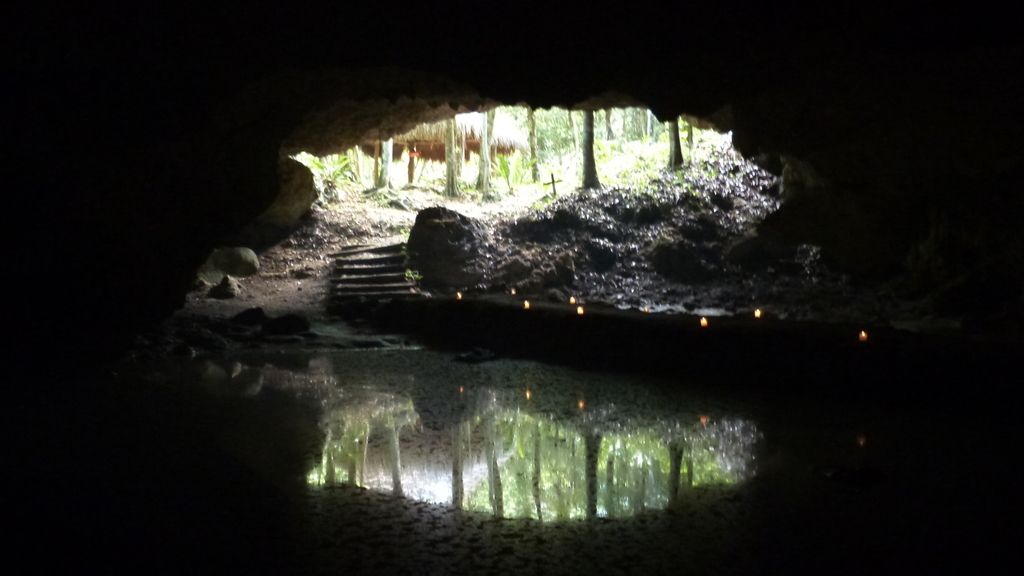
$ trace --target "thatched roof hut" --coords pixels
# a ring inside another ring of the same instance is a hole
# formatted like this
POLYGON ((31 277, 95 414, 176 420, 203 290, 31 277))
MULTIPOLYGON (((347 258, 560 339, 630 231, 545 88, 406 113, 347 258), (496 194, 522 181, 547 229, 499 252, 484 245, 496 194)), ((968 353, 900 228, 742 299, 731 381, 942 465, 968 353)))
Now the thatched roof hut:
MULTIPOLYGON (((406 133, 393 136, 394 143, 393 160, 401 159, 402 151, 409 148, 419 153, 420 160, 445 162, 445 140, 446 120, 441 122, 422 124, 406 133)), ((491 137, 491 154, 510 155, 516 150, 528 151, 528 142, 526 137, 510 119, 502 116, 496 116, 491 137)), ((457 136, 462 140, 464 157, 468 161, 470 153, 480 153, 480 132, 487 115, 483 113, 467 113, 456 115, 457 136)), ((362 145, 363 151, 369 155, 374 155, 376 143, 362 145)))

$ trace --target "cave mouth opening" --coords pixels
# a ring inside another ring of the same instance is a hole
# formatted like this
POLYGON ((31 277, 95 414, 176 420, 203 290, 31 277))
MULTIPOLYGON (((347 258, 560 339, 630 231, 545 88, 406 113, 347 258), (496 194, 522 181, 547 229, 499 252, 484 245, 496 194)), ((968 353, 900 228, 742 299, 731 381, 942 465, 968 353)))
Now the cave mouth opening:
MULTIPOLYGON (((395 132, 381 125, 364 131, 342 152, 317 155, 303 150, 289 156, 310 170, 316 191, 312 214, 328 224, 322 228, 341 232, 329 242, 340 251, 404 246, 404 270, 391 262, 386 271, 387 287, 403 291, 417 289, 443 295, 504 292, 541 300, 573 300, 638 311, 711 315, 748 314, 766 306, 779 316, 808 316, 809 309, 793 307, 800 297, 778 298, 798 284, 819 286, 825 272, 815 246, 776 246, 758 238, 757 226, 781 206, 779 167, 746 160, 732 145, 732 134, 719 132, 708 122, 684 115, 664 123, 642 106, 575 109, 496 105, 466 112, 450 107, 449 113, 395 132), (462 219, 458 250, 432 249, 428 223, 416 234, 417 213, 431 218, 449 211, 462 219), (589 160, 596 183, 586 180, 589 160), (423 211, 437 207, 444 209, 431 217, 423 211)), ((368 279, 349 270, 352 283, 337 297, 363 297, 368 279)), ((293 237, 288 245, 304 244, 300 237, 293 237)))

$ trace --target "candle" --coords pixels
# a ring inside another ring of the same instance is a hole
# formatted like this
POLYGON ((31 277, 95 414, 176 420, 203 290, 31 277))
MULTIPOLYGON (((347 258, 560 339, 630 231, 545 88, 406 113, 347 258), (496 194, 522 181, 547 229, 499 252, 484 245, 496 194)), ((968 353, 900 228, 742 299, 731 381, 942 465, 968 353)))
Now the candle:
POLYGON ((706 415, 701 415, 699 418, 700 422, 702 426, 706 427, 709 420, 709 417, 706 415))
POLYGON ((585 403, 583 399, 579 399, 577 405, 579 410, 583 410, 585 407, 585 403))
POLYGON ((701 317, 700 322, 700 326, 703 328, 707 328, 709 325, 708 321, 706 317, 701 317))
POLYGON ((524 300, 523 303, 523 309, 525 310, 529 310, 530 308, 530 303, 528 300, 524 300))
POLYGON ((755 319, 759 319, 762 317, 762 313, 761 309, 757 308, 756 310, 755 308, 754 315, 755 319))
POLYGON ((513 286, 513 288, 511 288, 510 293, 512 295, 516 295, 516 290, 513 286))
POLYGON ((464 387, 462 386, 459 387, 459 392, 460 394, 464 393, 464 387))
POLYGON ((462 300, 463 296, 464 295, 460 292, 456 292, 456 300, 462 300))
POLYGON ((575 305, 577 302, 575 296, 570 296, 569 301, 569 302, 571 305, 575 305))
POLYGON ((582 306, 578 306, 576 310, 577 315, 584 315, 584 309, 582 306))
POLYGON ((526 389, 525 392, 525 396, 527 400, 530 400, 532 396, 531 390, 530 389, 526 389))
POLYGON ((868 340, 868 335, 866 331, 862 330, 859 333, 858 338, 860 342, 867 342, 868 340))

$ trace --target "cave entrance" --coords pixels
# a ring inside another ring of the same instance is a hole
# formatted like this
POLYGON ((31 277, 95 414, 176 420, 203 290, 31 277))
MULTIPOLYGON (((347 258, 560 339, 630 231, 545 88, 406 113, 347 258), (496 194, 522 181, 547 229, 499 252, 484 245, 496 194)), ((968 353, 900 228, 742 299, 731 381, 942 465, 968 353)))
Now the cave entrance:
MULTIPOLYGON (((366 136, 360 144, 338 153, 318 156, 305 152, 292 156, 312 171, 318 195, 315 206, 326 211, 343 213, 351 220, 373 222, 371 236, 352 240, 373 241, 407 234, 417 211, 430 206, 444 206, 488 222, 511 218, 542 209, 581 187, 584 175, 587 111, 560 108, 534 109, 524 106, 499 106, 484 112, 462 113, 443 121, 423 123, 386 139, 366 136), (481 162, 481 148, 487 151, 490 162, 481 162), (449 138, 453 144, 450 156, 447 149, 449 138)), ((698 186, 698 180, 718 177, 716 155, 732 154, 731 135, 696 126, 694 119, 678 118, 675 124, 659 121, 649 109, 638 107, 593 110, 592 148, 597 179, 601 186, 625 197, 644 195, 654 183, 668 183, 688 187, 698 186)), ((738 188, 731 183, 721 187, 725 192, 738 188)))
MULTIPOLYGON (((432 292, 503 291, 550 299, 573 298, 644 311, 725 314, 756 307, 763 291, 751 287, 740 260, 759 260, 765 256, 763 246, 746 244, 757 225, 780 206, 778 177, 744 158, 732 146, 731 133, 720 133, 698 119, 684 116, 663 123, 647 108, 629 107, 576 110, 502 106, 457 115, 392 134, 381 130, 341 153, 325 156, 300 153, 293 157, 313 171, 318 196, 314 211, 351 236, 338 244, 362 246, 398 246, 410 238, 419 213, 438 206, 467 218, 463 238, 471 239, 469 248, 452 254, 410 252, 405 277, 432 292)), ((397 270, 388 269, 388 282, 397 286, 397 270)))

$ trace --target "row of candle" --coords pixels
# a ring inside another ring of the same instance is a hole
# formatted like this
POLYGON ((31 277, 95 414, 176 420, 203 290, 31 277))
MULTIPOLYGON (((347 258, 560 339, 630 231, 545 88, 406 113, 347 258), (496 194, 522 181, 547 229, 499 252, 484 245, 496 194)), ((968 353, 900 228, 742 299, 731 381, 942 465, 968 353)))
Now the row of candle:
MULTIPOLYGON (((866 331, 861 330, 858 335, 858 341, 863 342, 868 342, 868 335, 866 331)), ((707 328, 711 325, 706 317, 702 316, 699 321, 700 328, 707 328)), ((763 314, 761 308, 756 308, 753 313, 754 319, 761 319, 763 314)), ((523 300, 523 310, 531 310, 531 305, 529 300, 523 300)), ((581 316, 585 314, 584 306, 577 306, 576 313, 581 316)), ((575 296, 570 296, 569 301, 569 305, 577 305, 577 300, 575 296)), ((456 300, 462 300, 463 296, 462 292, 456 292, 456 300)), ((640 310, 644 313, 650 313, 650 308, 645 306, 640 310)), ((517 292, 513 287, 509 293, 514 296, 517 292)))

